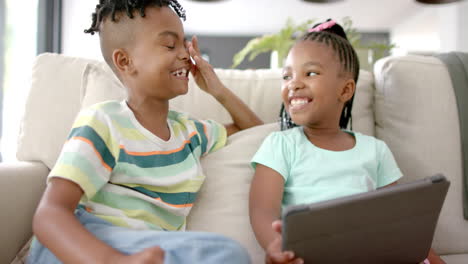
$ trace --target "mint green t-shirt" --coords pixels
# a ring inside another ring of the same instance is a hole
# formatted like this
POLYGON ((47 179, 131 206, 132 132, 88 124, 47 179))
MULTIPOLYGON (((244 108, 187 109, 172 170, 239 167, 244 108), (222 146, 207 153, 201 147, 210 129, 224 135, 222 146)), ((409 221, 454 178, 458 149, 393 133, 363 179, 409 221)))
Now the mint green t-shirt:
POLYGON ((285 179, 282 206, 317 202, 373 190, 385 186, 398 180, 402 175, 391 152, 386 144, 381 140, 355 132, 348 132, 355 136, 356 142, 354 148, 344 151, 333 151, 322 149, 313 145, 306 137, 302 127, 296 127, 291 129, 272 133, 266 138, 252 160, 252 165, 255 169, 256 164, 262 164, 278 172, 285 179))

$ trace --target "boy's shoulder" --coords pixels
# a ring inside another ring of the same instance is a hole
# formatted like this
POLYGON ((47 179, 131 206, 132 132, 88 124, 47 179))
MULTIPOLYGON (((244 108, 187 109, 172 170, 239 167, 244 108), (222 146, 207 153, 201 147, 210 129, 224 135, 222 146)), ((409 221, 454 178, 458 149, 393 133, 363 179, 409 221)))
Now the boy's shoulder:
POLYGON ((81 126, 85 125, 93 127, 96 126, 100 126, 102 130, 102 128, 106 127, 109 129, 114 126, 116 122, 120 124, 123 123, 129 123, 130 116, 128 107, 126 108, 126 101, 120 101, 108 100, 110 101, 105 101, 94 104, 80 110, 80 111, 75 121, 74 126, 81 126))
POLYGON ((102 113, 112 114, 122 112, 124 109, 123 103, 125 103, 124 101, 108 100, 109 101, 105 101, 94 104, 86 108, 85 110, 102 113))

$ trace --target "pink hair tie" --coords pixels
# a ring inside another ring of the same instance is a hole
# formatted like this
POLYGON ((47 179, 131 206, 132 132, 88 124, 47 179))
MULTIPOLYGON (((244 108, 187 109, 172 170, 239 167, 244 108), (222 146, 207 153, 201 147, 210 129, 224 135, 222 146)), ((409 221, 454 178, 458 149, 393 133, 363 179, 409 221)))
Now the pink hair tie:
POLYGON ((336 22, 334 20, 330 20, 330 21, 325 22, 315 27, 308 30, 308 32, 319 32, 332 27, 332 26, 336 25, 336 22))

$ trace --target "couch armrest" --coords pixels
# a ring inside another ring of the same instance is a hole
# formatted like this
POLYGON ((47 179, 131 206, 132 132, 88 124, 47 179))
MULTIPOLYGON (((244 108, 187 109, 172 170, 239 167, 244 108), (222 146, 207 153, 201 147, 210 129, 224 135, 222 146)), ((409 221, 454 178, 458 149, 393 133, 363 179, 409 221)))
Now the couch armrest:
POLYGON ((32 235, 32 217, 46 184, 46 180, 49 170, 45 165, 39 162, 16 162, 14 163, 0 163, 0 208, 1 212, 0 217, 0 263, 10 263, 16 254, 32 235))

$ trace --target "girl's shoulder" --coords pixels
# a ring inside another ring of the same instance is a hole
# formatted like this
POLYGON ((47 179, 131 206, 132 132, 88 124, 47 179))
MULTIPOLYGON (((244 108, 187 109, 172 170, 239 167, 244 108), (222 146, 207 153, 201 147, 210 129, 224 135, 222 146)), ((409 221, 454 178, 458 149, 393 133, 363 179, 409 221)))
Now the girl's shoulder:
POLYGON ((270 133, 267 137, 268 140, 280 143, 292 144, 301 140, 302 136, 302 128, 298 127, 294 127, 286 130, 280 131, 275 131, 270 133))
POLYGON ((380 152, 381 151, 388 148, 385 142, 384 141, 373 136, 366 135, 361 133, 352 131, 351 133, 354 134, 356 140, 360 146, 360 149, 374 149, 380 152))

